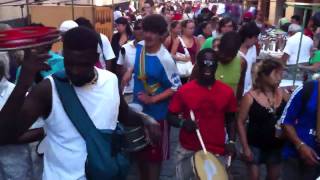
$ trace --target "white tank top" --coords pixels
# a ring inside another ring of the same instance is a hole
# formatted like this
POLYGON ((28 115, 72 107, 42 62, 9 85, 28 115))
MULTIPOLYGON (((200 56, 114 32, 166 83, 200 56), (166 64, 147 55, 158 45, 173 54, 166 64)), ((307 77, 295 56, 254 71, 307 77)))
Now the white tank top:
MULTIPOLYGON (((86 179, 85 174, 84 167, 87 154, 85 141, 75 128, 71 121, 67 116, 63 108, 60 100, 58 96, 53 78, 50 75, 49 79, 52 87, 52 109, 49 116, 45 121, 45 127, 46 135, 44 147, 44 165, 43 180, 81 180, 86 179)), ((82 104, 86 110, 94 124, 99 129, 115 129, 116 127, 119 110, 120 101, 117 77, 113 74, 105 70, 96 69, 98 73, 98 80, 96 84, 83 87, 75 87, 75 90, 82 104)))

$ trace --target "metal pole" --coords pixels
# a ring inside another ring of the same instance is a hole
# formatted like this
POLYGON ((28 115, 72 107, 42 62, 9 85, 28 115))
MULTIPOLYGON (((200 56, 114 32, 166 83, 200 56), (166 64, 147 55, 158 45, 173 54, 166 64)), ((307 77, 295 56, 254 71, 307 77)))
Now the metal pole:
POLYGON ((94 0, 91 1, 92 9, 92 18, 93 24, 95 27, 96 20, 95 13, 94 0))
POLYGON ((304 33, 305 23, 306 21, 307 9, 304 9, 303 23, 302 26, 300 39, 298 51, 297 58, 294 70, 294 73, 293 86, 295 85, 296 78, 298 70, 299 56, 300 56, 302 41, 304 33))
POLYGON ((21 5, 20 7, 21 11, 21 16, 23 20, 24 17, 24 11, 23 13, 24 9, 24 5, 21 5))
POLYGON ((72 12, 72 19, 75 20, 74 9, 74 0, 71 0, 72 12))
POLYGON ((29 4, 29 0, 26 0, 27 16, 27 25, 30 25, 31 23, 30 15, 29 4))

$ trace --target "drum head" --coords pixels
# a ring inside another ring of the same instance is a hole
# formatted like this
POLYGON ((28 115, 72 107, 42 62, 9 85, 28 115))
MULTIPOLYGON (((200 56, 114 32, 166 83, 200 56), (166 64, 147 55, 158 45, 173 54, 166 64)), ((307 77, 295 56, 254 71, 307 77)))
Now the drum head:
POLYGON ((228 180, 228 177, 225 168, 216 157, 212 154, 208 152, 205 155, 204 151, 199 151, 197 152, 196 152, 193 159, 194 163, 194 167, 197 175, 200 180, 228 180))

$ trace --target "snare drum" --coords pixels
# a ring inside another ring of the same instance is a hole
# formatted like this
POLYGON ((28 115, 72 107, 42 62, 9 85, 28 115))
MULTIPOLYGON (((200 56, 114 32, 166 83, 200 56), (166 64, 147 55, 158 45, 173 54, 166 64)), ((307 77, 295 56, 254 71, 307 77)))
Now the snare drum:
POLYGON ((180 173, 187 173, 183 176, 182 180, 185 180, 185 178, 195 180, 193 179, 200 180, 228 180, 228 176, 224 166, 221 163, 214 155, 209 152, 208 151, 206 155, 203 151, 198 151, 195 153, 187 159, 183 160, 180 173), (187 174, 189 175, 185 176, 187 174))
POLYGON ((146 147, 149 143, 149 142, 146 137, 145 131, 143 126, 139 126, 135 127, 124 127, 123 138, 123 145, 122 150, 126 152, 136 152, 141 150, 146 147))
POLYGON ((56 28, 48 27, 23 27, 21 28, 15 28, 0 32, 0 51, 20 50, 34 48, 41 46, 48 45, 52 44, 56 42, 60 39, 60 35, 58 30, 56 28))

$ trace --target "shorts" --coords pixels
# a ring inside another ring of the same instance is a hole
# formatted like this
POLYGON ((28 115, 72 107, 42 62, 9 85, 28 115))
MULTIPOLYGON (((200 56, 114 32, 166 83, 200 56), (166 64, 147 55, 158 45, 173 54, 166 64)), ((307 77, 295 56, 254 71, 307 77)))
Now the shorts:
MULTIPOLYGON (((176 167, 176 179, 179 180, 196 180, 198 179, 195 174, 193 168, 191 164, 191 159, 190 159, 195 153, 195 151, 188 150, 184 148, 179 144, 177 148, 175 156, 176 158, 176 163, 175 161, 176 167)), ((219 155, 215 155, 222 165, 227 166, 227 158, 224 156, 219 155)))
POLYGON ((28 144, 22 144, 20 145, 9 145, 1 146, 0 149, 0 179, 3 180, 10 180, 31 180, 35 178, 33 178, 32 165, 32 160, 31 155, 30 148, 28 144))
POLYGON ((269 150, 267 150, 252 146, 250 146, 250 148, 253 154, 253 164, 265 164, 263 163, 270 164, 280 164, 282 160, 281 151, 282 153, 281 148, 267 149, 269 150))
POLYGON ((168 123, 166 120, 160 120, 162 121, 157 121, 160 123, 162 135, 161 139, 159 144, 155 144, 149 145, 147 147, 140 151, 135 154, 138 159, 138 160, 154 162, 161 162, 164 160, 168 160, 169 158, 169 137, 170 131, 168 123))

